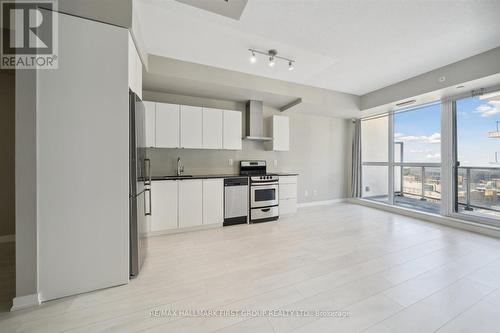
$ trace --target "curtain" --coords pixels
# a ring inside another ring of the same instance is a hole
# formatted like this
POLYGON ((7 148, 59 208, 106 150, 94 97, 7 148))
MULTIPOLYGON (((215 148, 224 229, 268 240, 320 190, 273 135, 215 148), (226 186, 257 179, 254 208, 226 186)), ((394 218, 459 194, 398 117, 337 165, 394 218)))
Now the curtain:
POLYGON ((352 156, 351 179, 351 197, 358 198, 362 196, 361 189, 362 191, 361 182, 362 171, 361 160, 361 119, 357 119, 353 121, 354 127, 352 142, 352 156))

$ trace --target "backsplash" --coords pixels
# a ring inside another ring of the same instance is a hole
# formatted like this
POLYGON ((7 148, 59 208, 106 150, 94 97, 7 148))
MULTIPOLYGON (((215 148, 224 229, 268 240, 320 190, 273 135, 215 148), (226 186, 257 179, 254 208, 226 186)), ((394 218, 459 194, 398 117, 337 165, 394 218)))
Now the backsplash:
POLYGON ((264 151, 263 143, 259 142, 243 140, 243 150, 239 151, 225 150, 180 149, 154 148, 147 149, 147 155, 151 160, 151 168, 153 176, 173 175, 176 173, 177 162, 177 158, 180 157, 184 168, 184 174, 235 174, 239 172, 239 160, 267 160, 267 167, 269 172, 299 172, 290 165, 287 165, 285 156, 287 152, 264 151), (233 166, 229 165, 229 159, 233 159, 233 166), (276 166, 274 165, 276 160, 276 166))

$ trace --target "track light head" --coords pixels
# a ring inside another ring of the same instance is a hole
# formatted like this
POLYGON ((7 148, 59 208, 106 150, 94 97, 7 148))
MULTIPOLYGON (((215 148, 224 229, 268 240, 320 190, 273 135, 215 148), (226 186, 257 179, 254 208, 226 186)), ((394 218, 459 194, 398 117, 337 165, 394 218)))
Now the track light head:
POLYGON ((294 62, 293 61, 289 61, 289 65, 288 70, 290 71, 294 70, 295 66, 294 62))
POLYGON ((250 58, 250 62, 252 63, 256 63, 257 62, 257 58, 254 51, 251 52, 252 54, 250 58))
POLYGON ((267 64, 271 67, 273 67, 275 64, 274 56, 270 56, 269 59, 269 63, 267 64))

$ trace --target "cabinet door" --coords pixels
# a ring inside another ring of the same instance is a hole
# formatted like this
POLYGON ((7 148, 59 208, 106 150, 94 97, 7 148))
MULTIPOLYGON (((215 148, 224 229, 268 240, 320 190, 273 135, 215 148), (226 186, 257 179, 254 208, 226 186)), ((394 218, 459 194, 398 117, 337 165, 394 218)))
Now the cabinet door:
POLYGON ((179 227, 182 228, 197 226, 202 225, 202 180, 179 180, 178 193, 179 201, 178 205, 179 213, 179 227))
POLYGON ((134 47, 135 55, 135 63, 136 61, 135 70, 136 74, 135 75, 135 86, 136 90, 135 91, 138 96, 142 99, 142 62, 138 52, 137 48, 134 47))
POLYGON ((203 182, 203 224, 223 223, 223 189, 224 191, 223 183, 223 179, 204 179, 203 182))
POLYGON ((181 105, 180 108, 180 148, 202 148, 202 143, 203 139, 202 135, 203 131, 202 116, 202 108, 200 107, 187 106, 181 105))
POLYGON ((156 138, 156 147, 163 148, 179 148, 179 105, 174 104, 160 103, 156 103, 156 132, 155 130, 156 138))
POLYGON ((273 150, 278 151, 289 151, 289 118, 286 116, 273 116, 273 150))
POLYGON ((223 110, 210 108, 203 108, 203 148, 208 149, 223 149, 223 110))
POLYGON ((154 147, 156 146, 155 137, 156 127, 155 129, 156 123, 155 119, 156 117, 156 103, 154 102, 144 101, 145 109, 145 114, 146 136, 146 147, 154 147))
POLYGON ((242 150, 242 113, 238 111, 233 111, 223 110, 223 148, 233 150, 242 150))
POLYGON ((154 181, 151 185, 151 219, 150 230, 153 232, 179 228, 178 227, 178 181, 172 180, 166 181, 154 181))

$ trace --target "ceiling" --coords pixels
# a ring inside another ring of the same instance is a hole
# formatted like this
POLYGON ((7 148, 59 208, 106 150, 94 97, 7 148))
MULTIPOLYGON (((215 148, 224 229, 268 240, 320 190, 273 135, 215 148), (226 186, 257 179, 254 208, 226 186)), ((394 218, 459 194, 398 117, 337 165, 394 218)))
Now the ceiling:
POLYGON ((147 53, 282 80, 344 92, 362 95, 417 75, 500 46, 500 0, 429 1, 379 0, 375 1, 345 0, 249 0, 239 21, 172 0, 140 0, 138 8, 147 53), (288 71, 286 62, 278 62, 274 68, 269 68, 263 55, 256 64, 250 64, 248 48, 263 50, 276 48, 282 56, 295 59, 297 63, 295 70, 288 71))

